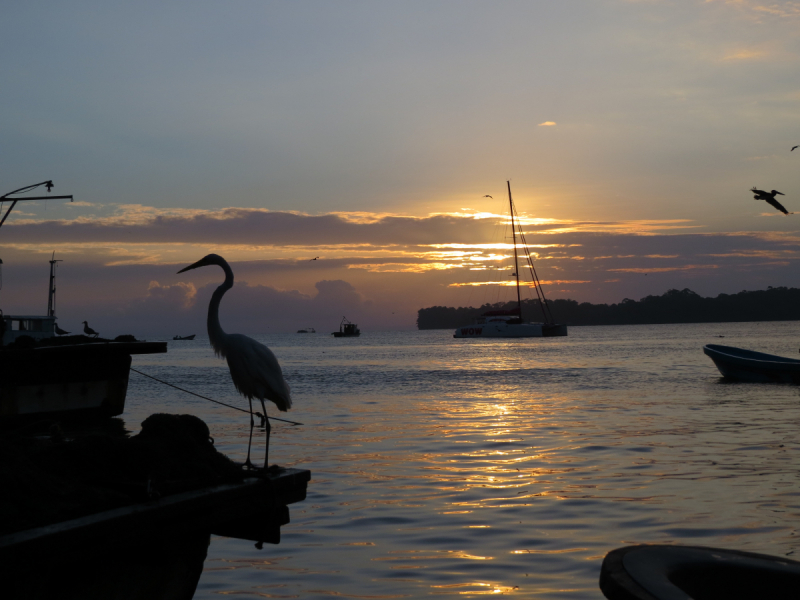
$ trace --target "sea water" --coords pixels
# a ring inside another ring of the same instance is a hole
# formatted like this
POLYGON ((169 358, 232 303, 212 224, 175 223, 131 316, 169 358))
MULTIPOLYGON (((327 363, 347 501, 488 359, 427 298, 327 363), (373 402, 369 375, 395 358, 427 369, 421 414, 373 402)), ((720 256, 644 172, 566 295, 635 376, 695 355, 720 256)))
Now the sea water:
MULTIPOLYGON (((376 598, 457 597, 498 594, 545 598, 603 598, 597 583, 604 554, 618 547, 642 543, 674 543, 720 547, 799 558, 797 527, 800 522, 800 386, 725 382, 701 347, 710 342, 799 358, 800 322, 633 326, 570 327, 569 337, 538 339, 454 339, 450 330, 391 333, 364 332, 360 338, 335 338, 324 334, 252 335, 273 349, 292 388, 294 407, 284 414, 268 403, 268 413, 302 422, 301 427, 274 422, 269 462, 312 471, 306 500, 290 506, 291 523, 283 527, 281 543, 258 549, 249 541, 213 537, 195 598, 376 598)), ((176 391, 132 372, 124 418, 132 431, 152 412, 189 413, 208 422, 218 449, 243 462, 250 428, 248 415, 176 391)), ((167 355, 134 356, 134 368, 201 394, 245 408, 248 402, 236 394, 225 362, 215 357, 205 338, 170 343, 167 355)), ((263 429, 254 440, 254 461, 263 461, 263 429)))

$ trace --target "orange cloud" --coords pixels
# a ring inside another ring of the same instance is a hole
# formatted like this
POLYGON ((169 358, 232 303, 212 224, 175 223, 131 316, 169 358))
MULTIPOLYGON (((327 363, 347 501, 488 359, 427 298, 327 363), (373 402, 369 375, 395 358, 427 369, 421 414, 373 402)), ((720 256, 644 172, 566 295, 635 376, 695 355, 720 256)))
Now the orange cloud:
MULTIPOLYGON (((496 281, 451 283, 448 287, 478 287, 494 285, 504 287, 516 287, 516 280, 510 280, 508 281, 496 281)), ((587 283, 591 283, 591 281, 585 280, 542 280, 540 283, 543 285, 578 284, 587 283)), ((535 287, 535 283, 528 281, 519 281, 520 286, 535 287)))
POLYGON ((715 269, 719 268, 719 265, 685 265, 683 266, 651 268, 622 268, 608 269, 608 271, 613 272, 649 273, 658 272, 684 271, 698 269, 715 269))

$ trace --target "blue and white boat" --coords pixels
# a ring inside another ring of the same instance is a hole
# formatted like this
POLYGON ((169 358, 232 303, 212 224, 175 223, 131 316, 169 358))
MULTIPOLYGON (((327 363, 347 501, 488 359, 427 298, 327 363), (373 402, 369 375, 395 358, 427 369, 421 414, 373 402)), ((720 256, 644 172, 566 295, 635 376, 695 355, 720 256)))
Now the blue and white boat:
POLYGON ((704 353, 711 358, 723 376, 729 379, 747 382, 774 383, 791 383, 800 384, 800 360, 755 351, 720 345, 710 344, 703 347, 704 353))

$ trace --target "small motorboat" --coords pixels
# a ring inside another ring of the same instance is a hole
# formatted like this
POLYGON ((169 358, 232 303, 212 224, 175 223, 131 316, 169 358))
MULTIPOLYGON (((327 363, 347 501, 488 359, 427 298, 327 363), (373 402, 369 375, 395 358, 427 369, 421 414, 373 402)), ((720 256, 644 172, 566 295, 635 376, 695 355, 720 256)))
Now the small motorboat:
POLYGON ((600 589, 608 600, 669 600, 684 599, 707 600, 749 598, 769 598, 773 600, 795 598, 800 581, 800 562, 781 557, 728 549, 695 546, 663 545, 659 544, 631 546, 615 549, 607 554, 601 566, 600 589))
POLYGON ((298 330, 297 333, 316 333, 315 329, 312 327, 308 327, 310 328, 302 329, 298 330))
POLYGON ((188 340, 194 340, 196 334, 191 334, 193 335, 185 336, 179 336, 177 335, 173 337, 173 340, 177 341, 188 340))
POLYGON ((709 344, 703 347, 704 353, 711 358, 723 376, 729 379, 747 382, 776 383, 791 383, 800 384, 800 360, 722 345, 709 344))

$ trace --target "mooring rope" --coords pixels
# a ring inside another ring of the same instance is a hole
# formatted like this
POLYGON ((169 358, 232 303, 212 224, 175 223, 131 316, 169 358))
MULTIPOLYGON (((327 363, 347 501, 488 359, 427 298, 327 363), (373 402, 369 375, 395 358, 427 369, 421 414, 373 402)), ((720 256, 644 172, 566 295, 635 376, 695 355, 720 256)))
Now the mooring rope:
MULTIPOLYGON (((243 412, 250 414, 250 411, 216 400, 204 396, 159 379, 130 367, 130 370, 141 375, 168 386, 200 398, 243 412)), ((294 425, 304 425, 301 423, 266 415, 267 419, 282 421, 294 425)), ((259 416, 262 420, 262 426, 265 418, 260 412, 256 412, 255 415, 259 416)))

